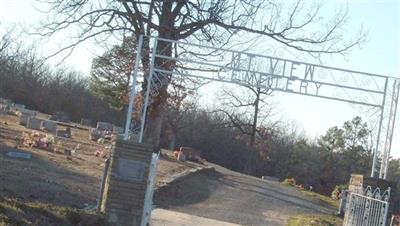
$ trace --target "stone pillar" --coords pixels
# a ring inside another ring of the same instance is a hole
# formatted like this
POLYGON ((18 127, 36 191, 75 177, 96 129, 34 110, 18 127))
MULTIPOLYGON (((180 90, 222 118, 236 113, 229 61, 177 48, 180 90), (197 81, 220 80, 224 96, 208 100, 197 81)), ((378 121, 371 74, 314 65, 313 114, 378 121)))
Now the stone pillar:
POLYGON ((140 143, 135 143, 131 141, 118 140, 114 143, 109 168, 104 189, 103 202, 101 205, 101 209, 105 214, 110 223, 117 226, 139 226, 140 224, 143 211, 146 189, 153 149, 152 146, 140 143))

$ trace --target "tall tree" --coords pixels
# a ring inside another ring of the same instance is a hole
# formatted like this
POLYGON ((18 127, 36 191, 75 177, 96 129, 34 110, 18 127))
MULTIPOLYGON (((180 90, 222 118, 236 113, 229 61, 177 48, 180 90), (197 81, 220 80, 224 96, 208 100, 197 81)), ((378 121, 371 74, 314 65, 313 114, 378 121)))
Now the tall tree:
POLYGON ((251 152, 247 155, 245 171, 248 173, 252 171, 255 166, 255 162, 260 158, 260 153, 264 150, 259 150, 256 146, 257 138, 264 139, 259 133, 261 129, 264 129, 268 126, 272 127, 275 125, 266 125, 266 121, 270 115, 272 107, 267 104, 267 98, 272 92, 268 89, 263 89, 259 87, 247 87, 235 87, 240 89, 228 90, 223 90, 222 101, 222 107, 218 110, 224 113, 230 123, 230 126, 236 128, 240 135, 239 135, 248 145, 251 152))
POLYGON ((350 121, 346 121, 341 128, 335 127, 330 128, 325 135, 320 137, 318 143, 321 149, 321 160, 325 163, 322 170, 321 179, 326 187, 331 187, 336 184, 342 184, 347 182, 351 173, 358 173, 365 174, 369 173, 372 157, 371 150, 368 149, 368 140, 370 131, 366 123, 362 121, 361 117, 357 116, 350 121))
POLYGON ((167 135, 169 136, 169 148, 174 150, 175 146, 177 137, 179 131, 185 127, 183 121, 189 112, 193 112, 197 107, 195 101, 191 100, 187 100, 191 97, 196 99, 196 92, 200 85, 201 84, 195 83, 191 83, 191 86, 187 83, 180 83, 174 82, 172 86, 168 95, 167 104, 164 120, 164 125, 163 125, 167 135))
POLYGON ((103 55, 93 59, 91 71, 90 86, 91 90, 98 96, 106 101, 111 106, 119 110, 125 109, 128 103, 126 97, 129 91, 135 56, 136 41, 134 36, 124 38, 121 45, 116 45, 106 52, 103 55))
POLYGON ((259 87, 243 87, 243 89, 235 90, 223 90, 223 102, 221 111, 225 114, 230 121, 231 126, 237 128, 243 135, 247 137, 249 146, 252 147, 255 145, 256 137, 261 125, 263 125, 267 119, 271 112, 271 105, 269 107, 266 99, 272 92, 268 89, 263 89, 259 87))
MULTIPOLYGON (((213 1, 203 0, 146 0, 142 1, 126 0, 107 0, 101 1, 79 0, 48 0, 51 14, 47 23, 43 24, 40 34, 47 36, 52 35, 76 25, 81 29, 73 40, 54 54, 64 51, 71 51, 77 44, 94 37, 121 34, 125 32, 131 32, 137 38, 141 35, 157 35, 162 38, 177 40, 192 38, 201 41, 207 41, 211 45, 219 46, 228 43, 231 37, 244 32, 267 38, 286 47, 315 54, 326 53, 344 53, 361 41, 362 36, 346 40, 342 36, 347 17, 347 13, 339 13, 329 20, 321 20, 320 6, 312 4, 309 8, 300 0, 291 5, 263 0, 217 0, 213 1), (323 28, 315 30, 315 26, 323 28)), ((161 127, 162 113, 165 106, 167 95, 167 89, 172 75, 164 76, 154 73, 161 85, 160 90, 152 103, 152 114, 146 129, 148 141, 158 144, 161 127)), ((145 40, 142 58, 143 67, 148 69, 150 49, 148 39, 145 40)), ((163 51, 164 55, 171 56, 174 52, 171 45, 168 45, 164 42, 158 42, 155 51, 163 51)), ((168 70, 173 64, 165 64, 164 60, 158 60, 155 64, 168 70)))

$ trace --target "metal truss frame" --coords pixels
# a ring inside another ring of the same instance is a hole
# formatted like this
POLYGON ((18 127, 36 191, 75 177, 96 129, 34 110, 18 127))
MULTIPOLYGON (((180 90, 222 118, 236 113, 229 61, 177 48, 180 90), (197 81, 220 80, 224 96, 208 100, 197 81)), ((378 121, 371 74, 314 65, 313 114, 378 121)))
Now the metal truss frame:
POLYGON ((130 132, 137 133, 139 142, 143 142, 144 131, 148 107, 154 97, 158 96, 160 88, 167 86, 171 78, 194 78, 260 88, 270 91, 277 91, 340 101, 360 106, 365 106, 373 109, 378 119, 378 123, 373 162, 371 172, 372 177, 376 176, 378 160, 381 159, 379 178, 386 179, 399 96, 400 82, 399 78, 338 68, 252 53, 214 47, 200 44, 171 40, 150 36, 140 36, 138 42, 135 67, 132 76, 131 90, 124 134, 125 139, 129 138, 130 132), (132 126, 132 112, 135 111, 133 102, 137 92, 136 81, 141 70, 140 63, 142 56, 144 38, 152 44, 149 74, 143 77, 148 80, 145 94, 143 107, 135 110, 141 112, 141 121, 132 126), (165 55, 165 50, 156 47, 161 43, 174 49, 180 50, 178 56, 165 55))

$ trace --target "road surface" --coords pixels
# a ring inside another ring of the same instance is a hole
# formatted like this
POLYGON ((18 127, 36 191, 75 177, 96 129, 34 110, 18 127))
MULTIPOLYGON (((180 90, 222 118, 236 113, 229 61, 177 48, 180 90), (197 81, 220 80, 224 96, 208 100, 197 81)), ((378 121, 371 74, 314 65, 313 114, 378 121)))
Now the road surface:
MULTIPOLYGON (((278 182, 268 181, 263 181, 257 178, 231 171, 214 164, 215 172, 203 172, 192 175, 165 188, 157 192, 155 198, 155 203, 157 208, 166 209, 174 212, 164 212, 164 218, 170 220, 176 218, 175 225, 206 225, 201 223, 194 224, 197 219, 211 219, 223 222, 241 225, 271 225, 275 226, 286 225, 287 221, 292 215, 299 214, 331 214, 335 212, 335 209, 324 203, 307 196, 294 188, 282 185, 278 182), (194 217, 189 224, 179 222, 179 217, 173 217, 175 212, 187 214, 183 219, 191 215, 194 217), (172 217, 166 217, 169 213, 172 217)), ((156 226, 173 225, 174 220, 169 224, 159 216, 156 226)), ((157 214, 161 211, 156 211, 153 217, 157 218, 157 214)), ((222 223, 210 225, 224 225, 222 223)))

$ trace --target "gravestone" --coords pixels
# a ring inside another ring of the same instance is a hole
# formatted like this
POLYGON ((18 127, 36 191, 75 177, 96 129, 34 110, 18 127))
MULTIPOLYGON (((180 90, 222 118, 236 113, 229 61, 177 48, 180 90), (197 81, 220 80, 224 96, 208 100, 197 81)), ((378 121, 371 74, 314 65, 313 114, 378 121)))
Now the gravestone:
POLYGON ((25 126, 27 125, 28 120, 30 116, 26 115, 21 115, 19 118, 19 124, 25 126))
POLYGON ((80 124, 86 126, 92 127, 93 125, 93 121, 90 119, 86 119, 82 118, 80 124))
POLYGON ((27 123, 26 127, 30 129, 39 130, 41 129, 41 124, 43 120, 38 118, 33 117, 29 117, 27 123))
POLYGON ((7 113, 5 105, 1 104, 0 105, 0 114, 6 114, 7 113))
POLYGON ((24 109, 25 109, 25 105, 19 104, 14 104, 13 107, 14 111, 17 111, 15 112, 20 111, 24 109))
POLYGON ((17 151, 9 151, 11 152, 7 152, 7 156, 13 158, 18 158, 29 159, 31 158, 31 154, 29 153, 17 151))
POLYGON ((106 122, 97 122, 97 127, 95 128, 102 130, 106 130, 113 131, 113 124, 106 122))
POLYGON ((119 134, 123 133, 124 131, 125 130, 121 127, 115 126, 113 126, 113 132, 119 134))
POLYGON ((42 121, 41 125, 41 129, 45 131, 51 132, 53 133, 57 131, 57 123, 53 121, 45 120, 43 121, 42 121))
POLYGON ((18 116, 25 115, 32 117, 36 117, 37 113, 37 112, 32 110, 26 109, 21 109, 17 111, 17 114, 18 116))
POLYGON ((59 137, 71 138, 72 136, 71 129, 67 127, 65 130, 56 130, 56 136, 59 137))
POLYGON ((130 141, 117 140, 114 144, 107 176, 104 188, 103 202, 101 204, 101 209, 105 214, 108 220, 112 225, 127 226, 138 226, 140 225, 143 212, 148 178, 153 149, 152 146, 139 143, 135 143, 130 141))
POLYGON ((103 132, 102 130, 99 130, 95 128, 90 128, 89 131, 89 139, 95 141, 96 141, 100 138, 103 138, 104 137, 103 132))

